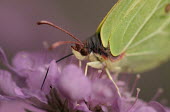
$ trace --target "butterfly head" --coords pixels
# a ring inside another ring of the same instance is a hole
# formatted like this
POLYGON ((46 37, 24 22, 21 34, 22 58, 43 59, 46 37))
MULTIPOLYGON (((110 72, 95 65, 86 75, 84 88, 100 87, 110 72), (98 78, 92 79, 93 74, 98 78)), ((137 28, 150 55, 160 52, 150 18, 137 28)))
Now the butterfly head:
POLYGON ((74 46, 70 46, 72 47, 72 51, 73 53, 76 57, 77 58, 80 60, 82 60, 86 59, 86 58, 89 54, 90 53, 88 48, 87 48, 85 43, 84 43, 69 32, 68 31, 63 29, 56 25, 50 22, 46 21, 42 21, 38 22, 38 25, 45 24, 53 27, 56 28, 61 31, 65 33, 71 37, 75 40, 77 41, 59 41, 52 44, 49 48, 50 50, 62 45, 67 44, 75 44, 74 46))
POLYGON ((87 47, 86 48, 84 44, 80 45, 82 44, 75 44, 75 46, 70 46, 72 47, 72 51, 76 58, 78 58, 80 60, 85 60, 89 54, 90 53, 88 48, 87 47))

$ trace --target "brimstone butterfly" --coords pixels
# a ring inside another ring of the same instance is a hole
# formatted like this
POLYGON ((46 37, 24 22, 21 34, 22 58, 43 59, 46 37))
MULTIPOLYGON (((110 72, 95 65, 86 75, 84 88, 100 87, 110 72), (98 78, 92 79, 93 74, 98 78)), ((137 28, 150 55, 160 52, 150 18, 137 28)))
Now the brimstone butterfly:
POLYGON ((62 41, 54 43, 50 48, 54 48, 60 45, 68 43, 73 43, 76 45, 72 47, 72 51, 75 56, 80 60, 88 60, 91 62, 88 62, 85 70, 85 74, 87 74, 88 65, 94 68, 105 69, 110 79, 112 79, 108 71, 115 72, 130 72, 137 73, 145 71, 153 68, 159 65, 170 57, 170 0, 119 0, 111 9, 101 23, 97 29, 96 33, 85 41, 82 42, 67 31, 62 29, 47 21, 42 21, 38 24, 47 24, 57 28, 65 32, 77 40, 77 42, 69 41, 62 41))

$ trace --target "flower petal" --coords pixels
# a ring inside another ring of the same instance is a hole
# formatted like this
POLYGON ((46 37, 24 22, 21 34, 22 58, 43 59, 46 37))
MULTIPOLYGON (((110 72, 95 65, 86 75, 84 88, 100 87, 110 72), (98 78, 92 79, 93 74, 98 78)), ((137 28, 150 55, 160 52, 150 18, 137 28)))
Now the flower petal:
POLYGON ((16 101, 13 101, 9 102, 1 102, 1 105, 0 112, 26 112, 25 109, 29 110, 33 112, 46 112, 44 111, 43 111, 34 107, 30 105, 25 103, 26 102, 16 101))
POLYGON ((52 60, 50 63, 48 75, 47 79, 50 83, 50 84, 54 85, 57 80, 61 74, 59 71, 59 67, 57 65, 55 60, 52 60))
POLYGON ((25 52, 21 52, 17 53, 14 57, 12 61, 13 66, 18 70, 23 70, 24 69, 28 70, 32 70, 33 68, 34 63, 32 58, 31 58, 29 53, 25 52))
POLYGON ((108 79, 96 79, 98 80, 94 80, 92 83, 92 92, 91 99, 95 106, 97 104, 102 104, 104 103, 108 105, 112 105, 112 103, 113 103, 119 98, 119 94, 118 96, 117 91, 113 83, 108 79))
MULTIPOLYGON (((40 89, 42 85, 44 79, 47 71, 47 68, 45 67, 38 67, 40 68, 36 68, 38 69, 34 71, 30 71, 26 80, 27 83, 30 89, 35 91, 40 89)), ((48 93, 49 93, 50 89, 50 86, 54 85, 54 84, 59 76, 60 76, 60 72, 59 74, 58 69, 56 62, 55 64, 55 60, 51 61, 49 68, 49 71, 45 80, 45 82, 43 86, 43 92, 48 93)))
POLYGON ((2 61, 3 64, 17 75, 21 75, 21 73, 17 71, 14 67, 10 65, 8 61, 5 53, 1 47, 0 50, 0 63, 2 61))
POLYGON ((76 106, 75 109, 76 110, 78 110, 84 112, 93 112, 89 110, 87 106, 84 102, 82 102, 76 106))
POLYGON ((170 108, 166 108, 166 112, 170 112, 170 108))
POLYGON ((153 108, 149 106, 144 106, 135 111, 133 112, 160 112, 162 111, 157 111, 153 108))
POLYGON ((3 94, 11 96, 14 96, 19 95, 17 96, 22 96, 23 94, 21 91, 21 90, 16 84, 13 80, 10 73, 4 70, 0 70, 0 90, 2 91, 2 95, 3 94))
POLYGON ((157 112, 166 112, 164 107, 159 103, 155 101, 151 101, 151 103, 150 101, 148 105, 155 109, 156 111, 157 112))
POLYGON ((57 86, 61 94, 65 96, 67 98, 74 101, 80 100, 85 98, 88 97, 91 92, 91 84, 90 80, 86 77, 84 75, 81 70, 77 66, 73 65, 69 65, 67 66, 66 66, 62 72, 61 77, 60 75, 59 79, 57 83, 57 86))
POLYGON ((7 59, 6 55, 2 48, 0 46, 0 62, 3 61, 1 62, 7 66, 9 65, 9 63, 7 59))
POLYGON ((131 110, 127 112, 166 112, 163 106, 157 102, 153 101, 147 104, 146 103, 142 103, 142 102, 140 99, 131 109, 131 110))

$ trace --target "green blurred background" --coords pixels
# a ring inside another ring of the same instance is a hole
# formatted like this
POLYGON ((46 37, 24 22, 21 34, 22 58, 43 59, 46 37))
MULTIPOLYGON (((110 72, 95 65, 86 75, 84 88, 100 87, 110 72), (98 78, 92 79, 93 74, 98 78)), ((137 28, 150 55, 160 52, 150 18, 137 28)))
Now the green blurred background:
MULTIPOLYGON (((23 50, 28 51, 32 51, 39 50, 43 48, 42 42, 46 40, 49 44, 59 40, 70 40, 70 38, 63 33, 52 28, 47 26, 36 26, 36 22, 40 20, 48 20, 55 23, 63 28, 68 30, 81 39, 84 40, 88 37, 94 33, 98 25, 103 18, 116 1, 112 0, 40 0, 0 0, 0 45, 5 51, 10 59, 14 56, 16 52, 23 50)), ((154 96, 158 88, 163 88, 164 92, 160 98, 160 100, 167 99, 163 101, 170 100, 170 63, 166 63, 157 68, 145 73, 141 74, 141 78, 139 82, 137 87, 141 88, 140 97, 148 101, 154 96)), ((66 46, 68 50, 70 46, 66 46)), ((133 78, 134 80, 135 76, 134 74, 133 78)))

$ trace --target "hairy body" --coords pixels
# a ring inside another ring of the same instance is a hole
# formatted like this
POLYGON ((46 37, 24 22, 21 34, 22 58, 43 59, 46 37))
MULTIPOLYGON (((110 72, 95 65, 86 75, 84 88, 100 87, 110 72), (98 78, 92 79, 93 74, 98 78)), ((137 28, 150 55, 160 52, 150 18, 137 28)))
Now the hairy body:
POLYGON ((87 67, 90 66, 94 68, 100 69, 107 68, 109 69, 107 70, 114 72, 118 72, 120 71, 120 67, 117 66, 116 61, 117 61, 123 58, 124 57, 124 53, 121 55, 117 56, 113 56, 111 53, 109 48, 104 48, 102 44, 101 39, 99 34, 95 34, 85 40, 83 43, 84 46, 77 44, 74 46, 72 46, 72 51, 76 58, 80 60, 80 61, 84 60, 88 60, 90 62, 88 62, 86 67, 85 74, 87 74, 87 67))

